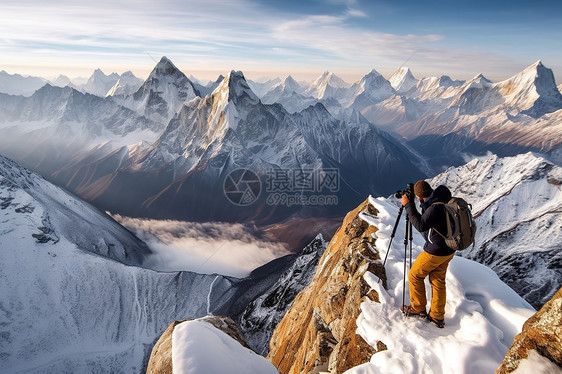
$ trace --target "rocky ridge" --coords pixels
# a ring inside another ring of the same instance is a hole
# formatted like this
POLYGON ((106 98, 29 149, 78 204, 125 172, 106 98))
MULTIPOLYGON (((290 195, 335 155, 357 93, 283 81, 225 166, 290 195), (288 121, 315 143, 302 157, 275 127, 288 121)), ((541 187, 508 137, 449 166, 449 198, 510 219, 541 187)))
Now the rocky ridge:
POLYGON ((549 368, 549 373, 562 373, 562 287, 549 302, 548 302, 524 324, 522 332, 516 337, 502 364, 495 373, 498 374, 503 374, 515 372, 520 367, 530 368, 529 363, 549 368))
MULTIPOLYGON (((375 350, 354 332, 357 328, 356 321, 361 312, 360 305, 363 299, 377 300, 378 296, 363 279, 363 275, 368 271, 384 279, 384 272, 377 253, 372 251, 372 235, 376 230, 359 217, 360 212, 371 215, 376 213, 367 200, 346 216, 342 225, 330 242, 321 260, 317 271, 309 287, 299 294, 286 314, 277 327, 270 342, 270 351, 267 357, 278 369, 281 373, 306 373, 316 370, 329 371, 333 373, 341 373, 350 368, 368 361, 375 350)), ((384 344, 380 343, 379 349, 384 349, 384 344)))

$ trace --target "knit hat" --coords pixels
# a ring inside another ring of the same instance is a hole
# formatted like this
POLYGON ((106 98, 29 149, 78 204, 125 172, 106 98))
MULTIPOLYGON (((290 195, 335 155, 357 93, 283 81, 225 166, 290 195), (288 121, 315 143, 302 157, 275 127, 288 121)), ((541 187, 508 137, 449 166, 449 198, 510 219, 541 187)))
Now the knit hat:
POLYGON ((433 190, 429 184, 425 181, 424 180, 420 180, 415 184, 414 189, 414 191, 415 195, 422 198, 426 198, 430 196, 432 194, 433 190))

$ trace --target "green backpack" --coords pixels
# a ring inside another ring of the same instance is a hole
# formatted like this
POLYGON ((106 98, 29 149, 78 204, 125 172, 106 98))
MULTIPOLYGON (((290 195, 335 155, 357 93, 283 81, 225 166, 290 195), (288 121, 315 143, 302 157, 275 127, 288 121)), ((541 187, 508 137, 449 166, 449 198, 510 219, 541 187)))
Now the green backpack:
POLYGON ((445 235, 434 229, 439 235, 443 237, 447 246, 454 250, 463 250, 473 244, 477 228, 472 215, 471 210, 472 206, 463 199, 458 197, 453 197, 446 203, 439 202, 434 204, 440 204, 445 207, 446 215, 446 222, 447 232, 445 235))

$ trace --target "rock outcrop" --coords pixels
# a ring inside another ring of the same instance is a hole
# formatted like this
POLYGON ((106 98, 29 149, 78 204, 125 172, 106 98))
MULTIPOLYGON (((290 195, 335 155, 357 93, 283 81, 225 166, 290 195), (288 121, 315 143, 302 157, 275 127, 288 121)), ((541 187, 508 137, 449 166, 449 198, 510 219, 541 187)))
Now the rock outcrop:
MULTIPOLYGON (((184 320, 182 321, 173 321, 170 325, 164 332, 153 348, 148 364, 146 374, 172 374, 172 335, 175 327, 181 323, 190 320, 184 320)), ((237 326, 233 320, 227 317, 209 316, 198 319, 199 321, 203 321, 213 325, 216 328, 224 332, 237 341, 246 348, 249 348, 242 336, 237 326)))
POLYGON ((541 309, 525 322, 521 333, 517 335, 501 366, 497 369, 496 374, 512 373, 526 360, 530 360, 534 362, 539 361, 559 368, 558 372, 562 372, 562 287, 550 301, 545 304, 541 309))
MULTIPOLYGON (((360 304, 367 297, 374 301, 378 301, 378 294, 371 289, 362 276, 369 271, 382 279, 384 285, 386 279, 379 255, 374 246, 373 234, 377 230, 359 217, 359 213, 375 215, 376 211, 367 200, 346 216, 343 223, 330 242, 323 256, 310 286, 299 294, 286 314, 277 327, 270 342, 270 352, 267 357, 283 374, 328 371, 332 373, 341 373, 350 368, 368 361, 376 351, 356 333, 356 321, 361 312, 360 304)), ((384 343, 380 342, 377 349, 385 350, 384 343)))

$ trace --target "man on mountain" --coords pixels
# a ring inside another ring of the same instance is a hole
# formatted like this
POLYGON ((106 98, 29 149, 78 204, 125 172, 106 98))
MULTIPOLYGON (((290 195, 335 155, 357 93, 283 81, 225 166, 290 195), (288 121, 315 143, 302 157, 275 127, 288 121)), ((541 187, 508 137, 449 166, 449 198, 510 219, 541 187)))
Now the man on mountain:
POLYGON ((448 265, 454 255, 454 250, 446 245, 444 239, 438 232, 446 234, 446 212, 444 206, 436 203, 447 203, 451 197, 451 192, 447 187, 442 185, 433 190, 427 182, 420 180, 414 185, 414 193, 421 202, 422 214, 418 212, 414 202, 409 200, 405 193, 400 201, 406 210, 412 224, 416 229, 424 235, 426 241, 423 252, 418 256, 409 272, 410 305, 401 307, 402 312, 407 316, 418 316, 426 318, 441 328, 444 327, 444 319, 446 300, 446 291, 445 278, 448 265), (424 280, 428 276, 432 289, 431 307, 428 315, 425 308, 427 303, 424 280))

